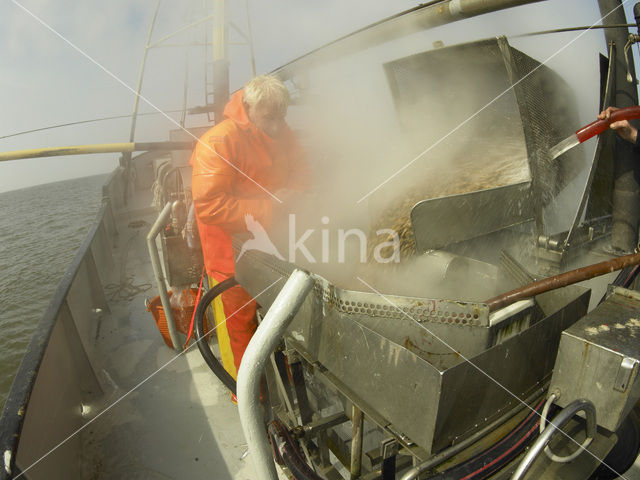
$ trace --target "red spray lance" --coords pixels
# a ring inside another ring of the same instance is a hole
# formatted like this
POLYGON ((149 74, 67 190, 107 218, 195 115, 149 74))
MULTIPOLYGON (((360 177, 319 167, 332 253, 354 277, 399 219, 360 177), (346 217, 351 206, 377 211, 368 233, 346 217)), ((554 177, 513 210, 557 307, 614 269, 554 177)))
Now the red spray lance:
POLYGON ((551 148, 550 152, 553 160, 554 159, 579 144, 593 137, 602 133, 608 129, 611 123, 619 121, 636 119, 640 118, 640 106, 632 106, 613 111, 608 119, 597 120, 583 127, 567 138, 563 140, 551 148))

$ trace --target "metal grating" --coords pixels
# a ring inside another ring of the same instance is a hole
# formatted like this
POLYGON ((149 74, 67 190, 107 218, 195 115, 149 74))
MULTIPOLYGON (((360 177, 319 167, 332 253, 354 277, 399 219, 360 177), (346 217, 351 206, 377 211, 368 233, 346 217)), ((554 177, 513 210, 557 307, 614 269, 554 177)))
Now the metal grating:
POLYGON ((489 326, 488 317, 488 307, 484 304, 457 302, 441 299, 429 299, 389 296, 382 298, 379 294, 344 290, 330 284, 318 276, 315 291, 324 305, 334 309, 338 312, 350 315, 354 314, 387 319, 410 319, 423 323, 436 323, 475 327, 485 327, 489 326))
MULTIPOLYGON (((561 162, 550 159, 549 148, 572 132, 567 130, 578 123, 575 102, 567 84, 549 68, 509 45, 504 37, 427 51, 389 62, 384 65, 399 121, 417 151, 439 142, 436 149, 430 150, 424 164, 425 170, 435 165, 423 182, 430 182, 437 174, 439 183, 460 180, 461 186, 454 193, 483 191, 516 184, 529 184, 528 204, 531 208, 515 209, 502 219, 502 229, 530 220, 531 209, 537 213, 537 225, 542 227, 542 209, 579 170, 575 167, 577 152, 570 152, 561 162)), ((473 215, 479 223, 486 215, 473 215)), ((437 244, 427 248, 439 248, 444 245, 437 244)), ((447 198, 453 194, 444 194, 440 198, 447 198)))
MULTIPOLYGON (((389 295, 381 296, 375 293, 346 290, 332 284, 322 277, 315 275, 316 281, 313 292, 324 309, 330 308, 341 314, 354 315, 363 315, 375 318, 398 319, 412 319, 418 322, 466 327, 489 327, 489 310, 486 304, 439 299, 418 298, 389 295)), ((236 267, 236 278, 247 290, 254 294, 261 292, 279 278, 286 279, 296 267, 292 264, 282 261, 271 255, 256 250, 252 250, 245 253, 236 267), (260 276, 254 273, 260 271, 260 276)), ((283 282, 261 295, 258 301, 263 307, 267 308, 283 284, 283 282)))

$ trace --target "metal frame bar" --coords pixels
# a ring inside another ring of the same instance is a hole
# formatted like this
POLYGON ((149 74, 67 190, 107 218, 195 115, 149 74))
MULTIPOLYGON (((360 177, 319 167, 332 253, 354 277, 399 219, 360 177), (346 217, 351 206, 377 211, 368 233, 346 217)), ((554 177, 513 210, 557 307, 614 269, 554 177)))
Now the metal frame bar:
POLYGON ((209 20, 213 18, 212 14, 190 24, 184 26, 175 31, 174 32, 163 37, 152 44, 148 44, 147 49, 155 48, 165 41, 184 31, 196 26, 209 20))
POLYGON ((583 411, 586 415, 586 424, 587 436, 594 438, 596 431, 596 410, 593 403, 585 399, 577 399, 561 411, 541 434, 531 447, 518 466, 510 480, 519 480, 524 477, 526 472, 540 453, 544 450, 554 433, 569 421, 578 412, 583 411))
POLYGON ((355 480, 361 475, 362 459, 363 430, 364 418, 363 412, 354 404, 352 407, 352 436, 350 470, 350 480, 355 480))
MULTIPOLYGON (((576 212, 571 226, 563 243, 563 252, 572 246, 571 244, 576 236, 576 231, 580 223, 582 216, 587 205, 587 201, 589 197, 604 143, 601 136, 598 136, 596 147, 589 171, 588 177, 584 187, 580 203, 576 212)), ((614 89, 616 64, 615 60, 616 56, 616 47, 614 43, 610 43, 609 48, 609 68, 607 74, 607 79, 605 89, 603 110, 611 105, 614 89)))
POLYGON ((146 240, 158 289, 165 316, 170 337, 175 350, 179 352, 181 343, 178 338, 172 311, 166 286, 157 246, 155 241, 169 217, 171 212, 171 204, 169 201, 163 209, 148 234, 146 240))
POLYGON ((270 355, 274 349, 315 283, 314 279, 309 273, 296 269, 291 275, 277 297, 253 336, 245 352, 238 372, 237 385, 238 409, 249 452, 252 454, 257 478, 263 480, 278 480, 271 449, 264 425, 259 397, 260 379, 270 355))
MULTIPOLYGON (((132 116, 132 121, 130 131, 130 142, 134 141, 137 118, 137 113, 139 104, 140 94, 144 74, 145 66, 152 34, 154 28, 160 5, 160 0, 157 0, 156 6, 150 27, 148 33, 142 61, 141 64, 136 91, 132 116)), ((130 154, 124 154, 127 161, 131 158, 130 154)))

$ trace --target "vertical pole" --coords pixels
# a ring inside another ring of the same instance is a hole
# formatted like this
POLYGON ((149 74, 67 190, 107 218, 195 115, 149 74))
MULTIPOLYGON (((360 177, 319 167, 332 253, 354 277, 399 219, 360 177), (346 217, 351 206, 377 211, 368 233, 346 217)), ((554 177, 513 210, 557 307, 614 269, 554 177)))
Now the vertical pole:
MULTIPOLYGON (((637 180, 640 169, 639 163, 635 158, 631 144, 616 137, 616 153, 614 159, 613 222, 611 243, 613 248, 627 252, 633 251, 637 243, 638 237, 638 226, 640 218, 640 186, 637 180)), ((616 63, 616 84, 614 88, 615 96, 613 105, 620 108, 639 104, 636 84, 626 82, 626 66, 623 49, 629 34, 627 27, 605 29, 605 36, 608 44, 612 41, 616 46, 616 57, 609 60, 616 63)), ((626 24, 626 17, 620 0, 597 0, 603 20, 603 25, 626 24)), ((634 79, 636 78, 633 60, 631 57, 629 65, 634 79)))
MULTIPOLYGON (((130 133, 130 143, 134 142, 140 94, 143 78, 146 61, 149 49, 150 42, 155 23, 159 9, 160 4, 160 0, 157 1, 153 17, 148 33, 147 39, 139 73, 134 104, 130 133)), ((129 186, 133 179, 131 176, 131 160, 132 156, 131 152, 124 152, 120 158, 120 164, 124 169, 124 182, 123 201, 124 205, 127 205, 129 193, 129 186)))
POLYGON ((250 52, 250 58, 252 77, 256 77, 256 72, 254 51, 253 42, 252 30, 251 26, 249 8, 248 0, 245 0, 245 5, 247 20, 247 33, 248 41, 250 52))
MULTIPOLYGON (((160 4, 160 0, 157 1, 151 24, 149 28, 144 53, 138 78, 132 118, 132 122, 130 132, 130 137, 129 141, 130 143, 134 142, 135 132, 136 128, 137 114, 141 89, 146 61, 149 49, 150 42, 155 23, 158 13, 160 4)), ((124 156, 130 158, 131 154, 126 152, 124 156)))
POLYGON ((227 55, 228 31, 225 4, 225 0, 214 0, 213 23, 213 88, 214 96, 213 100, 214 110, 214 122, 218 123, 222 121, 224 108, 229 99, 229 71, 227 55))
POLYGON ((359 478, 361 473, 362 447, 363 437, 363 423, 364 417, 363 413, 356 405, 352 405, 352 434, 351 457, 350 476, 350 480, 355 480, 359 478))

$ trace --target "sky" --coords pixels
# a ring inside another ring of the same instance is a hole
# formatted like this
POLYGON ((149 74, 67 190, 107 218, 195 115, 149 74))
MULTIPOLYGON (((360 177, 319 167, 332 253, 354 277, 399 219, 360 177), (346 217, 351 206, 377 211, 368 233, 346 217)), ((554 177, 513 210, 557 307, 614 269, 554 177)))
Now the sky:
MULTIPOLYGON (((152 0, 73 1, 69 0, 1 0, 0 8, 0 137, 42 127, 130 113, 147 35, 156 3, 152 0)), ((327 0, 320 2, 305 0, 247 0, 254 41, 257 73, 264 73, 342 35, 418 4, 408 0, 327 0)), ((548 0, 540 3, 458 23, 455 28, 436 29, 431 38, 451 44, 466 40, 469 35, 483 37, 594 23, 599 19, 596 0, 548 0)), ((577 33, 535 37, 535 41, 515 39, 510 42, 541 61, 571 42, 576 42, 548 62, 575 87, 581 99, 581 116, 587 124, 597 114, 596 49, 604 50, 604 36, 600 33, 590 33, 579 38, 577 33)), ((196 67, 196 77, 204 75, 201 67, 201 47, 187 54, 183 48, 169 47, 150 50, 141 94, 154 106, 141 101, 140 112, 180 109, 182 105, 185 63, 196 67)), ((109 172, 117 165, 117 154, 20 160, 0 163, 0 192, 38 184, 109 172)), ((55 129, 0 139, 0 151, 72 145, 129 141, 130 119, 121 119, 55 129)), ((200 17, 205 0, 194 2, 162 2, 152 42, 200 17)), ((248 47, 236 44, 242 39, 232 28, 229 49, 232 89, 238 88, 250 77, 248 47)), ((140 118, 135 140, 143 142, 167 140, 167 130, 177 126, 159 114, 140 118)), ((239 29, 246 30, 247 18, 243 2, 236 2, 230 7, 229 18, 239 29)), ((201 86, 189 90, 189 105, 201 105, 205 101, 201 86)), ((178 35, 170 43, 193 41, 202 28, 178 35)), ((627 0, 624 5, 629 19, 634 2, 627 0)), ((192 120, 201 124, 207 119, 200 117, 192 120)), ((180 114, 168 114, 176 122, 180 114)))

